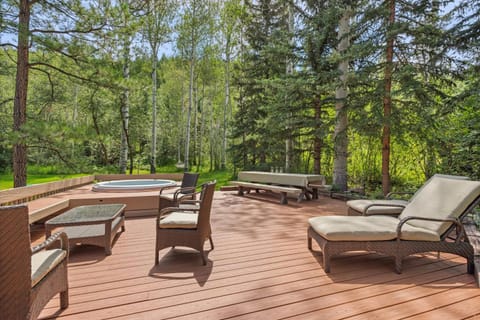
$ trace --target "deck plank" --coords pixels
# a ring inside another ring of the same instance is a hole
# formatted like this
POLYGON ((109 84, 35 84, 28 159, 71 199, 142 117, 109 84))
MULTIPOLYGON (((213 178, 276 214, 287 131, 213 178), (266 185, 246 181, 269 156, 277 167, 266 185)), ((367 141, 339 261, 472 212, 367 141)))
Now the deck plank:
POLYGON ((154 267, 155 218, 126 219, 126 232, 121 233, 113 247, 111 256, 105 256, 103 249, 90 246, 81 246, 73 249, 69 262, 70 306, 66 310, 58 311, 58 298, 52 299, 42 313, 40 319, 254 319, 369 319, 376 318, 389 319, 412 318, 425 319, 447 315, 450 320, 476 316, 475 306, 480 302, 480 289, 476 288, 474 277, 466 273, 465 259, 449 254, 442 254, 439 260, 434 252, 405 258, 403 274, 395 274, 393 260, 389 257, 361 252, 351 252, 332 259, 332 273, 326 274, 323 269, 320 249, 314 246, 313 252, 308 251, 306 240, 307 219, 312 216, 330 214, 346 214, 345 202, 321 197, 317 200, 283 205, 260 198, 240 197, 231 192, 216 192, 212 212, 212 222, 215 250, 208 253, 208 266, 202 266, 199 254, 189 249, 165 249, 160 252, 160 264, 154 267))

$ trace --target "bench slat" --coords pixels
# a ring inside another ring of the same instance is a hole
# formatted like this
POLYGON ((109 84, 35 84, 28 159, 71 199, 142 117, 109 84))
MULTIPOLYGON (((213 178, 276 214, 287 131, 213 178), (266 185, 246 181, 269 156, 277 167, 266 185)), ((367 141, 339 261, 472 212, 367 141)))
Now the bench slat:
POLYGON ((274 191, 291 193, 299 195, 302 191, 302 190, 298 188, 288 187, 273 185, 264 184, 247 182, 239 181, 231 181, 230 183, 234 185, 250 188, 255 189, 269 190, 274 191))
POLYGON ((301 189, 297 188, 281 186, 256 183, 240 181, 231 181, 230 183, 234 185, 239 187, 238 194, 243 196, 243 189, 245 188, 249 190, 251 189, 260 190, 267 190, 273 192, 279 192, 281 195, 280 204, 288 204, 287 193, 296 194, 299 200, 303 192, 301 189))

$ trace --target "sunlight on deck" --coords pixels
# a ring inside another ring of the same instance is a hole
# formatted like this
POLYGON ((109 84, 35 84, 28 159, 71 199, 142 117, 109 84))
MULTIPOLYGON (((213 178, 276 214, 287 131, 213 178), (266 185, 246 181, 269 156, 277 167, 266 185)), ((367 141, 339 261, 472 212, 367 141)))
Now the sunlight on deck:
POLYGON ((363 252, 348 253, 332 259, 332 272, 328 275, 322 270, 321 254, 314 244, 314 254, 308 250, 306 241, 307 219, 315 215, 346 214, 345 202, 322 197, 316 201, 290 202, 287 206, 278 204, 278 199, 254 194, 241 198, 233 192, 216 192, 212 212, 213 239, 216 249, 208 253, 208 266, 202 266, 199 253, 186 248, 165 249, 160 252, 160 265, 154 266, 155 221, 154 217, 129 219, 126 223, 126 232, 120 235, 113 247, 111 256, 105 256, 103 248, 81 245, 72 251, 69 264, 70 306, 65 310, 59 311, 57 298, 52 299, 39 319, 270 319, 398 319, 402 318, 431 319, 446 315, 450 320, 476 316, 480 299, 480 291, 475 285, 474 277, 466 273, 465 259, 443 253, 439 261, 435 253, 411 256, 405 260, 403 274, 395 274, 393 260, 387 257, 363 252))

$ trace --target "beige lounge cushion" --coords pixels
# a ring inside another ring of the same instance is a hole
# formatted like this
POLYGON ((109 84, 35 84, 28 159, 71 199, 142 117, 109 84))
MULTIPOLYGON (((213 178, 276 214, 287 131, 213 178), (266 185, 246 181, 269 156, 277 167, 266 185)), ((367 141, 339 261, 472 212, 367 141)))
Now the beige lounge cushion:
POLYGON ((54 268, 63 261, 66 257, 66 251, 59 249, 54 249, 52 250, 43 250, 36 253, 32 255, 31 260, 31 286, 33 287, 39 282, 54 268))
POLYGON ((350 200, 346 202, 347 206, 356 211, 363 213, 368 206, 374 204, 379 205, 368 208, 367 214, 372 215, 378 214, 389 215, 398 215, 402 212, 404 208, 408 203, 408 201, 402 200, 381 200, 359 199, 354 200, 350 200), (385 206, 392 204, 401 206, 402 207, 390 206, 385 206))
MULTIPOLYGON (((412 216, 418 217, 442 219, 453 218, 458 218, 466 209, 480 194, 480 182, 464 180, 437 177, 425 185, 422 189, 408 204, 399 217, 401 219, 412 216)), ((431 230, 440 236, 447 230, 451 223, 445 223, 420 220, 410 220, 406 223, 412 226, 431 230)))
POLYGON ((398 219, 394 217, 377 215, 379 216, 329 216, 315 217, 308 220, 311 227, 320 235, 330 241, 376 241, 391 240, 396 238, 396 227, 398 223, 398 219))
MULTIPOLYGON (((396 217, 377 215, 372 216, 328 216, 309 218, 309 225, 321 236, 330 241, 384 241, 396 239, 397 233, 396 229, 399 221, 396 217)), ((425 229, 404 224, 402 227, 401 240, 432 241, 440 241, 438 234, 429 229, 425 229)))
POLYGON ((404 240, 417 241, 440 241, 440 235, 434 231, 427 229, 413 226, 406 223, 404 225, 403 223, 400 239, 404 240))
POLYGON ((174 228, 191 229, 195 229, 197 226, 198 214, 190 212, 174 211, 168 215, 164 218, 159 221, 160 228, 174 228))

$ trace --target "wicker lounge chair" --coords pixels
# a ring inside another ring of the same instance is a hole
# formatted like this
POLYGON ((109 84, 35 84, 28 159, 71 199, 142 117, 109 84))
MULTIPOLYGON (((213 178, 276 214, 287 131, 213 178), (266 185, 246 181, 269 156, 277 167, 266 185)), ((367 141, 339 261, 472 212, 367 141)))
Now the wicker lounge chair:
POLYGON ((409 203, 398 217, 382 215, 360 216, 327 216, 310 218, 308 232, 308 248, 312 251, 312 237, 319 245, 323 254, 323 267, 326 272, 330 272, 330 260, 332 256, 349 251, 372 251, 395 257, 395 271, 400 274, 402 267, 402 259, 411 254, 434 251, 453 253, 467 258, 468 272, 473 273, 473 248, 466 238, 463 227, 462 220, 468 212, 480 203, 480 182, 445 178, 438 177, 423 187, 409 203), (455 235, 455 240, 451 239, 451 235, 455 235))
POLYGON ((68 256, 68 240, 65 233, 57 233, 53 235, 40 245, 31 248, 30 235, 27 206, 23 205, 0 207, 0 223, 1 227, 0 238, 0 319, 36 319, 44 307, 51 298, 60 292, 60 306, 63 310, 69 305, 68 296, 67 264, 68 256), (60 248, 56 245, 60 242, 60 248))
POLYGON ((209 238, 211 250, 215 249, 211 235, 210 215, 212 203, 216 182, 214 181, 203 184, 201 194, 199 200, 184 200, 180 203, 180 207, 175 207, 165 208, 160 211, 157 217, 156 226, 156 237, 155 264, 159 264, 159 251, 168 247, 183 246, 192 248, 198 250, 201 254, 203 265, 206 265, 207 261, 204 249, 204 242, 209 238))
POLYGON ((159 197, 159 211, 165 208, 170 207, 174 207, 178 206, 179 201, 183 199, 194 199, 195 195, 195 191, 199 175, 198 173, 190 173, 186 172, 183 176, 182 182, 180 188, 176 190, 172 193, 165 193, 164 191, 165 189, 160 190, 159 197))
POLYGON ((347 201, 348 215, 372 215, 377 214, 398 216, 412 199, 420 192, 422 188, 433 180, 440 177, 445 178, 465 180, 469 180, 470 177, 439 174, 435 174, 423 184, 424 185, 415 192, 390 192, 386 197, 386 199, 356 199, 347 201), (410 196, 410 200, 405 200, 398 197, 403 197, 406 195, 410 196))

